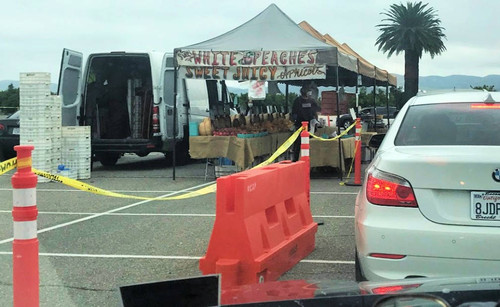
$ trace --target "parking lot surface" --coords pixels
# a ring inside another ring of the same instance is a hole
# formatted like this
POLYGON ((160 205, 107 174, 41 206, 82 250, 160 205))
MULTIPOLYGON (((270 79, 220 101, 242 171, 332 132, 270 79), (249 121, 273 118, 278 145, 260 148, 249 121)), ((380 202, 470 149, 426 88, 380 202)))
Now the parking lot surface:
MULTIPOLYGON (((115 306, 120 304, 119 286, 202 275, 198 267, 198 260, 205 254, 215 217, 215 193, 185 200, 165 201, 122 199, 96 195, 72 189, 58 183, 40 183, 37 188, 38 220, 40 255, 40 306, 115 306)), ((359 187, 342 186, 335 172, 325 172, 311 178, 311 208, 314 221, 322 223, 316 235, 316 248, 310 255, 281 277, 282 280, 307 279, 354 280, 354 203, 359 187)), ((142 159, 128 154, 113 167, 104 167, 95 162, 91 178, 83 182, 105 189, 126 194, 151 197, 168 196, 199 189, 213 182, 213 178, 205 179, 205 163, 199 162, 176 168, 176 181, 172 180, 172 169, 162 155, 153 154, 142 159)), ((0 177, 0 235, 0 300, 4 306, 12 305, 12 191, 10 181, 13 171, 0 177)))

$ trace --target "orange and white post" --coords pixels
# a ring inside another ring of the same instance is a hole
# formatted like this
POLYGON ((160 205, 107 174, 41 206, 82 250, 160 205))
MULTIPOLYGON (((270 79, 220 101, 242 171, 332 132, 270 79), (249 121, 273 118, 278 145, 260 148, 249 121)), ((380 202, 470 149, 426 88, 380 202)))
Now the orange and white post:
POLYGON ((39 306, 39 262, 38 258, 39 248, 39 243, 37 237, 37 218, 38 212, 36 202, 36 193, 37 177, 32 171, 32 162, 31 153, 35 146, 14 146, 17 153, 17 170, 11 180, 13 188, 13 211, 12 209, 14 238, 13 243, 13 302, 15 307, 26 306, 39 306))
POLYGON ((361 140, 360 136, 361 130, 361 120, 360 118, 356 118, 355 143, 355 171, 354 184, 357 185, 361 185, 361 140))
POLYGON ((302 122, 302 127, 303 129, 300 135, 301 139, 301 149, 300 153, 301 157, 300 159, 301 161, 305 161, 307 166, 306 171, 307 172, 305 175, 307 179, 306 180, 307 190, 308 204, 310 204, 310 150, 309 137, 308 124, 307 120, 302 122))

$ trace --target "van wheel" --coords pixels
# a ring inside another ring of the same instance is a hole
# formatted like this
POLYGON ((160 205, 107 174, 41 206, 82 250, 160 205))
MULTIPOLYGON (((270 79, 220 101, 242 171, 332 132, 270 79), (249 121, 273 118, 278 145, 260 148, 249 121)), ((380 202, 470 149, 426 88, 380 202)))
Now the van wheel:
POLYGON ((352 123, 350 120, 346 120, 343 125, 344 129, 346 129, 350 127, 352 123))
POLYGON ((358 256, 357 250, 355 250, 355 280, 358 282, 365 281, 367 280, 364 276, 362 272, 358 256))
POLYGON ((120 154, 115 154, 107 153, 109 154, 104 154, 100 155, 99 160, 103 166, 114 166, 117 162, 120 156, 120 154))

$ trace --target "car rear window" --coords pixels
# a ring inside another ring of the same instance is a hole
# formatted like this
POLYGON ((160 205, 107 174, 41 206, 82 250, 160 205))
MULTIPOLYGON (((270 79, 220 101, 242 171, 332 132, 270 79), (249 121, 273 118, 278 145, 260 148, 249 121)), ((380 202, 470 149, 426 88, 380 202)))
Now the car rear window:
POLYGON ((19 117, 20 111, 17 111, 6 118, 10 119, 19 119, 19 117))
POLYGON ((395 145, 400 146, 437 145, 500 145, 500 104, 470 103, 447 103, 445 104, 435 104, 411 106, 405 115, 395 140, 395 145))

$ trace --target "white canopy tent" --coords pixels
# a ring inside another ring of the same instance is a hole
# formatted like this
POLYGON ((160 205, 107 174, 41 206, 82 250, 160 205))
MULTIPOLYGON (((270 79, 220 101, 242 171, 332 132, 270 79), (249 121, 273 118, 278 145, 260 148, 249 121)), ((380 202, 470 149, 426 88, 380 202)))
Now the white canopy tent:
POLYGON ((191 78, 223 80, 243 80, 280 81, 312 79, 325 79, 332 74, 327 72, 328 68, 337 67, 353 73, 357 72, 357 59, 350 55, 340 52, 337 47, 325 43, 312 36, 301 28, 275 5, 272 4, 255 17, 238 27, 226 33, 206 41, 180 48, 174 50, 176 64, 179 68, 179 78, 191 78))
MULTIPOLYGON (((247 22, 224 34, 196 44, 174 49, 174 64, 176 77, 184 79, 217 80, 227 80, 244 81, 248 80, 281 82, 286 84, 288 93, 288 84, 301 85, 306 80, 313 80, 319 86, 335 86, 338 90, 341 86, 353 86, 357 85, 358 59, 351 55, 341 52, 339 48, 316 38, 304 30, 275 5, 271 4, 262 12, 247 22)), ((176 94, 174 94, 174 115, 176 111, 176 94)), ((175 179, 175 153, 173 178, 175 179)), ((174 93, 178 92, 175 83, 174 93)), ((339 107, 337 102, 337 113, 339 113, 339 107)), ((174 121, 174 127, 178 126, 174 121)))

